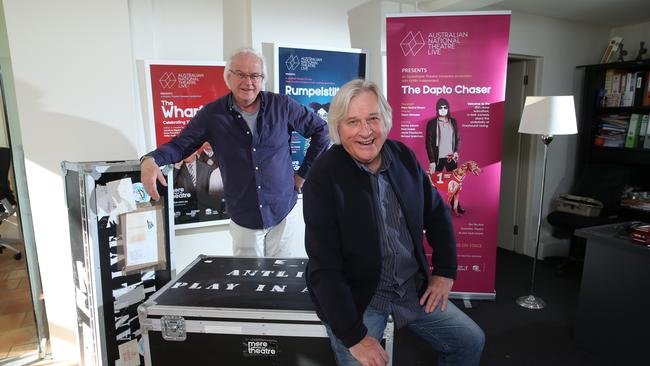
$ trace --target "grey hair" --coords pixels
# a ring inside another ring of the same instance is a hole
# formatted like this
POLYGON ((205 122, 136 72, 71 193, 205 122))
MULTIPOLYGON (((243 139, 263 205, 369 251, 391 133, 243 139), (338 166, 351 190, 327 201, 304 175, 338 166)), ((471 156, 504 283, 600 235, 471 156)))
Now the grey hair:
POLYGON ((225 67, 223 76, 225 82, 229 89, 231 88, 230 84, 228 80, 228 73, 231 69, 232 61, 237 57, 241 55, 247 54, 251 54, 257 57, 261 63, 262 68, 262 72, 264 76, 262 82, 261 89, 264 90, 265 83, 267 75, 267 71, 266 62, 264 55, 260 52, 252 48, 246 47, 236 49, 227 62, 225 67))
POLYGON ((382 119, 386 134, 388 134, 392 127, 392 110, 380 89, 374 82, 362 79, 355 79, 343 85, 334 97, 331 102, 328 114, 328 120, 330 139, 335 144, 341 144, 338 129, 339 123, 347 117, 349 105, 351 100, 363 92, 369 92, 374 93, 377 98, 382 119))

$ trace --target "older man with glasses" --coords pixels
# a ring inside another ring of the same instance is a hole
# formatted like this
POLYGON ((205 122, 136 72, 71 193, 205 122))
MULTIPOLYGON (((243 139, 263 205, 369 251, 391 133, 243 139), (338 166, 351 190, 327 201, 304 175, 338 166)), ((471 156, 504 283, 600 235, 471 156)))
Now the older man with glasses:
POLYGON ((228 213, 231 217, 230 232, 233 239, 233 252, 234 256, 281 257, 291 256, 290 243, 299 216, 294 209, 299 192, 316 157, 326 150, 329 144, 327 123, 309 110, 287 96, 263 91, 266 69, 264 57, 258 52, 249 48, 243 48, 236 51, 227 63, 223 77, 232 92, 204 106, 181 133, 169 142, 141 158, 141 180, 146 190, 154 200, 159 199, 155 181, 167 185, 159 166, 177 162, 196 151, 205 141, 209 142, 219 159, 228 213), (289 145, 291 131, 296 131, 311 141, 302 164, 295 174, 292 166, 289 145))

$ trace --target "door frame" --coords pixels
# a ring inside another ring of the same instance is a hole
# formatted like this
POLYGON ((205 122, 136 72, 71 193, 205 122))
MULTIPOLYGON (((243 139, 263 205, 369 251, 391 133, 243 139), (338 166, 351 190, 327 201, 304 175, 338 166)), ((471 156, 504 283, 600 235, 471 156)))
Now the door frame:
MULTIPOLYGON (((537 159, 538 147, 534 136, 516 133, 516 141, 511 141, 504 138, 504 144, 510 143, 515 144, 514 150, 517 151, 514 170, 515 176, 513 189, 504 189, 504 182, 501 183, 501 205, 512 205, 512 217, 507 218, 506 222, 499 222, 500 239, 505 235, 512 235, 512 245, 498 245, 518 253, 526 253, 526 244, 535 238, 536 233, 534 224, 527 213, 532 212, 535 201, 535 193, 539 188, 535 183, 536 171, 534 163, 537 159), (514 232, 515 225, 518 229, 516 236, 514 232)), ((541 87, 541 72, 543 64, 543 58, 534 56, 515 54, 509 54, 507 62, 525 62, 525 75, 527 75, 527 83, 515 97, 520 98, 520 103, 507 103, 506 108, 518 108, 510 113, 521 116, 526 96, 540 95, 541 87)))

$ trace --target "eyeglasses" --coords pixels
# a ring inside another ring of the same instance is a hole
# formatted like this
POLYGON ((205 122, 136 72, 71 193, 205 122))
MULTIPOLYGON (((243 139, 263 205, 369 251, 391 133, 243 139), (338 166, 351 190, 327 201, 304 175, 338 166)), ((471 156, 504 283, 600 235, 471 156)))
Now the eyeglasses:
POLYGON ((264 74, 254 73, 245 73, 241 71, 237 70, 233 71, 234 70, 227 70, 234 75, 240 80, 244 80, 249 78, 253 82, 257 82, 261 81, 264 77, 264 74))

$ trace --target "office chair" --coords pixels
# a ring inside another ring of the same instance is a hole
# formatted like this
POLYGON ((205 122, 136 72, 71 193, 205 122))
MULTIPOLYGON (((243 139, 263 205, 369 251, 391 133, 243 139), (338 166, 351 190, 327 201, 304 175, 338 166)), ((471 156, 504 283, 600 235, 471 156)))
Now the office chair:
POLYGON ((570 238, 569 255, 556 268, 556 274, 562 275, 571 267, 576 265, 580 268, 584 258, 586 246, 585 239, 574 236, 574 231, 581 228, 608 224, 625 221, 620 214, 620 200, 625 187, 629 182, 631 174, 630 168, 617 165, 599 164, 587 164, 578 177, 570 194, 596 199, 604 204, 599 216, 582 216, 566 212, 554 211, 548 214, 547 220, 553 227, 552 236, 559 238, 570 238))
MULTIPOLYGON (((0 224, 13 215, 16 211, 15 207, 16 203, 14 196, 10 188, 8 179, 11 156, 10 149, 5 147, 0 147, 0 224)), ((5 249, 7 249, 14 252, 14 259, 19 260, 21 259, 22 253, 8 242, 0 237, 0 254, 5 249)))

